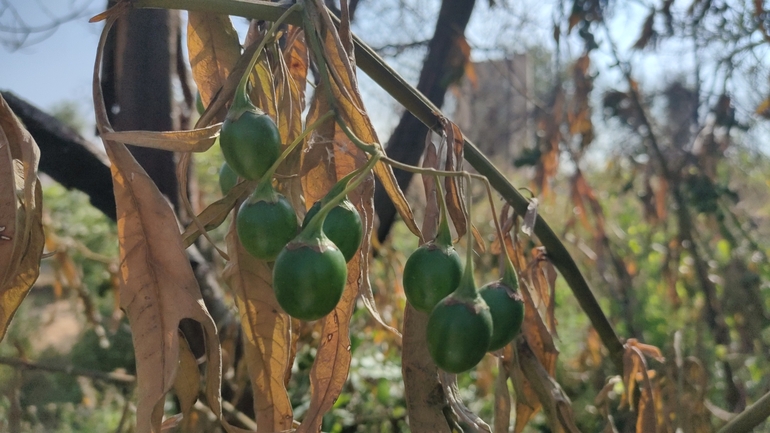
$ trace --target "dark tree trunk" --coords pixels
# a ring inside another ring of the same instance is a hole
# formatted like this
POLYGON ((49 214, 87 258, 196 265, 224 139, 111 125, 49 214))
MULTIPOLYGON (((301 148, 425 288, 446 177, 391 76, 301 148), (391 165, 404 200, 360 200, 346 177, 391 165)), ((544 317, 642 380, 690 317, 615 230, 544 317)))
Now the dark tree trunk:
MULTIPOLYGON (((177 78, 177 51, 180 28, 179 12, 153 9, 140 9, 132 11, 118 22, 107 47, 103 81, 105 89, 105 101, 112 117, 111 121, 116 130, 148 130, 153 131, 176 130, 181 126, 176 115, 180 111, 173 98, 173 83, 177 78)), ((130 151, 178 211, 178 184, 175 172, 176 163, 175 156, 172 152, 130 146, 130 151)))
MULTIPOLYGON (((463 35, 475 4, 475 0, 443 0, 433 37, 429 44, 429 50, 416 88, 424 94, 439 108, 443 105, 447 87, 451 83, 446 77, 455 74, 458 66, 452 63, 451 55, 458 38, 463 35)), ((416 166, 424 150, 425 138, 429 129, 409 112, 405 112, 387 144, 386 151, 390 158, 416 166)), ((396 210, 392 202, 382 188, 376 188, 375 193, 375 209, 379 220, 378 239, 382 242, 386 238, 395 219, 396 210)), ((397 181, 402 190, 406 190, 412 178, 412 173, 394 169, 397 181)))

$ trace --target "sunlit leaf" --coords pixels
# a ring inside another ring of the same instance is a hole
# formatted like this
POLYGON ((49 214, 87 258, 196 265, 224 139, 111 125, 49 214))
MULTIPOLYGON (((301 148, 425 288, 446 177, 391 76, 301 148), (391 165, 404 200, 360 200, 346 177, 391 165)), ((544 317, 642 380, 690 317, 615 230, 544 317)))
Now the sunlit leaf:
POLYGON ((293 410, 284 382, 284 377, 291 368, 290 357, 290 345, 292 329, 290 317, 279 306, 272 287, 272 271, 268 264, 253 257, 245 251, 238 238, 234 222, 227 235, 228 253, 231 259, 227 264, 223 275, 228 285, 235 295, 242 326, 245 355, 244 361, 247 365, 254 395, 254 408, 259 431, 286 431, 291 428, 293 420, 293 410))
POLYGON ((237 33, 231 23, 229 16, 202 12, 189 11, 188 16, 187 41, 188 51, 193 78, 197 85, 204 106, 208 107, 214 95, 224 84, 239 58, 241 49, 237 33))
POLYGON ((152 131, 117 131, 107 130, 100 134, 104 139, 132 145, 178 152, 205 152, 215 143, 222 125, 218 123, 213 125, 202 128, 184 131, 164 131, 160 132, 152 131))

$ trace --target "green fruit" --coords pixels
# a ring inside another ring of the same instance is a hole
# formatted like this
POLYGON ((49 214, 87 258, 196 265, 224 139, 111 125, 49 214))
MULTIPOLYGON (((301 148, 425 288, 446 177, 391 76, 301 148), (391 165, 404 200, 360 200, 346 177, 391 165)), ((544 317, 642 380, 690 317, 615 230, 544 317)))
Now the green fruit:
POLYGON ((492 318, 487 305, 477 294, 471 299, 460 296, 455 292, 438 303, 431 313, 427 326, 427 338, 429 353, 438 367, 450 373, 461 373, 474 367, 484 356, 488 349, 493 329, 492 318))
POLYGON ((238 180, 238 176, 226 162, 221 166, 219 174, 219 183, 220 189, 223 195, 225 195, 236 185, 238 180))
POLYGON ((403 286, 407 299, 413 307, 421 311, 428 313, 444 298, 453 292, 459 285, 462 273, 462 263, 453 246, 442 246, 434 242, 429 242, 418 248, 409 258, 406 263, 403 274, 403 286))
POLYGON ((229 114, 220 131, 220 146, 226 161, 235 172, 241 177, 252 180, 259 180, 279 157, 281 144, 280 135, 275 123, 269 116, 253 111, 246 111, 234 121, 229 114))
POLYGON ((283 195, 270 191, 271 194, 254 194, 241 205, 236 218, 236 227, 238 236, 243 247, 254 257, 267 261, 274 260, 286 244, 293 239, 297 232, 298 225, 295 212, 288 200, 283 195))
POLYGON ((488 284, 479 289, 479 294, 482 298, 488 304, 493 323, 493 331, 490 344, 489 351, 499 350, 513 340, 520 330, 524 317, 524 304, 520 293, 511 289, 501 281, 497 281, 488 284))
MULTIPOLYGON (((361 219, 358 212, 350 201, 345 199, 328 213, 323 225, 323 230, 327 237, 338 247, 345 257, 346 262, 351 260, 359 249, 363 236, 363 229, 361 219)), ((317 201, 308 211, 303 221, 303 229, 321 208, 321 201, 317 201)))
POLYGON ((279 305, 290 315, 298 319, 308 321, 320 319, 334 310, 344 291, 347 278, 347 270, 345 258, 340 250, 322 233, 319 238, 305 240, 298 238, 288 244, 277 257, 273 270, 273 286, 279 305))

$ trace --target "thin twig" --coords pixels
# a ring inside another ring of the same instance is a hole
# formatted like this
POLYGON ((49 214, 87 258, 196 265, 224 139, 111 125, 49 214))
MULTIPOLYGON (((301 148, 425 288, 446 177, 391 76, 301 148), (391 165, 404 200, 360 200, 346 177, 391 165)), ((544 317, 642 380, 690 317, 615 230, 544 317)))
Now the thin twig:
POLYGON ((0 364, 11 366, 20 369, 38 370, 84 377, 117 384, 126 384, 133 385, 136 381, 135 376, 124 373, 112 372, 105 372, 93 370, 82 369, 69 366, 62 366, 46 365, 33 361, 25 360, 16 358, 0 357, 0 364))

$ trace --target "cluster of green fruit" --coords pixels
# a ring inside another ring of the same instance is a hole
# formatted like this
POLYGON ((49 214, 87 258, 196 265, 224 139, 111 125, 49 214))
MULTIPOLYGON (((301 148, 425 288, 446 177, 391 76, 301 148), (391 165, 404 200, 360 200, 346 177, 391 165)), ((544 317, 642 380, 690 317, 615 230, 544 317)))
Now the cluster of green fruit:
POLYGON ((403 275, 403 287, 408 301, 415 309, 430 314, 427 326, 427 339, 429 352, 436 365, 448 372, 458 373, 471 369, 489 352, 499 350, 512 341, 521 328, 524 316, 524 304, 518 291, 518 280, 516 272, 507 256, 504 274, 500 280, 490 283, 477 290, 473 276, 472 257, 469 253, 464 272, 459 257, 452 244, 444 207, 442 201, 442 216, 436 239, 418 248, 407 260, 403 275))
POLYGON ((325 197, 310 208, 299 227, 296 213, 288 199, 273 188, 272 179, 275 170, 289 152, 281 153, 281 141, 279 131, 271 118, 249 102, 245 105, 231 108, 221 129, 219 141, 225 162, 220 171, 220 186, 225 194, 235 185, 238 177, 259 181, 255 191, 241 204, 236 217, 236 228, 239 240, 246 251, 253 256, 264 261, 273 261, 273 286, 278 303, 289 315, 302 320, 316 320, 330 313, 340 300, 347 281, 347 265, 360 247, 363 231, 360 215, 344 193, 350 175, 339 182, 325 197))

